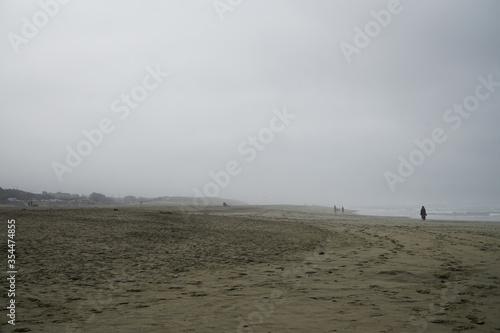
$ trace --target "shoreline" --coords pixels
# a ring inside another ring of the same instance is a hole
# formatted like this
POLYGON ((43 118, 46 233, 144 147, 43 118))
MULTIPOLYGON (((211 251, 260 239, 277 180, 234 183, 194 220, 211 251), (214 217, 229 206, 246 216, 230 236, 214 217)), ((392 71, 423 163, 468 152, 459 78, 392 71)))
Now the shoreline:
MULTIPOLYGON (((249 208, 264 209, 278 209, 283 210, 308 212, 318 214, 331 214, 332 216, 353 215, 377 218, 386 218, 390 219, 395 218, 406 219, 414 221, 421 221, 421 217, 413 217, 405 215, 377 215, 368 213, 366 214, 360 212, 364 209, 345 209, 345 213, 333 213, 333 207, 325 206, 316 206, 310 205, 306 206, 289 204, 249 205, 237 205, 225 207, 214 205, 206 206, 184 205, 158 205, 160 204, 149 205, 145 203, 144 205, 115 205, 111 204, 87 206, 86 205, 78 206, 51 206, 25 207, 5 205, 0 205, 0 210, 4 209, 13 211, 20 210, 24 211, 31 210, 69 210, 76 209, 74 210, 111 209, 125 210, 132 209, 154 210, 169 209, 176 209, 181 208, 181 211, 192 212, 214 209, 220 208, 225 210, 233 208, 242 209, 249 208)), ((463 222, 486 223, 499 223, 500 221, 480 220, 475 220, 427 217, 424 222, 463 222)))

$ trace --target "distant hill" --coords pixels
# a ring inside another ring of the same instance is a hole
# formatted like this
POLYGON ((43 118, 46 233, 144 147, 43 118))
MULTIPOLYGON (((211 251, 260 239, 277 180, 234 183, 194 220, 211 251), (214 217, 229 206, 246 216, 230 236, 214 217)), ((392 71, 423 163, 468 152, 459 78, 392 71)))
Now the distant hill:
POLYGON ((15 198, 19 200, 43 200, 54 199, 54 196, 53 196, 49 194, 37 194, 20 190, 16 189, 4 189, 0 187, 0 201, 6 200, 10 198, 15 198))
MULTIPOLYGON (((199 198, 175 196, 171 197, 167 196, 155 198, 138 198, 131 196, 125 197, 123 201, 119 199, 108 198, 101 194, 97 193, 93 193, 88 197, 91 201, 99 203, 106 202, 110 203, 113 202, 129 204, 135 202, 135 203, 142 202, 147 205, 184 206, 200 205, 217 206, 222 206, 224 202, 229 205, 247 205, 247 203, 231 199, 215 198, 199 198), (109 200, 99 200, 95 198, 99 196, 109 200)), ((20 201, 39 200, 61 199, 62 192, 54 194, 43 192, 43 194, 37 194, 16 189, 4 189, 0 187, 0 203, 3 202, 7 203, 8 198, 14 198, 20 201)), ((74 198, 64 198, 67 202, 74 201, 74 198)))
POLYGON ((181 205, 184 206, 199 205, 218 206, 222 206, 224 202, 229 205, 247 205, 247 203, 240 201, 229 199, 210 197, 197 198, 189 197, 182 197, 178 196, 170 197, 167 196, 163 197, 159 197, 151 200, 146 203, 149 205, 154 205, 177 206, 181 205))

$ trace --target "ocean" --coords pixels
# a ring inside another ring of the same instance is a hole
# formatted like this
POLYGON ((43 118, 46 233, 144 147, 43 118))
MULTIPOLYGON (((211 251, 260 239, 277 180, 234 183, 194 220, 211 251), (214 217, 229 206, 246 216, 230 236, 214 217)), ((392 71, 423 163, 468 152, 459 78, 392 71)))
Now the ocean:
MULTIPOLYGON (((426 205, 427 217, 428 220, 444 220, 469 221, 500 222, 500 206, 485 205, 469 206, 455 207, 447 205, 426 205)), ((380 216, 399 216, 420 219, 420 210, 421 206, 372 206, 368 207, 360 207, 354 208, 357 214, 363 215, 380 216)))

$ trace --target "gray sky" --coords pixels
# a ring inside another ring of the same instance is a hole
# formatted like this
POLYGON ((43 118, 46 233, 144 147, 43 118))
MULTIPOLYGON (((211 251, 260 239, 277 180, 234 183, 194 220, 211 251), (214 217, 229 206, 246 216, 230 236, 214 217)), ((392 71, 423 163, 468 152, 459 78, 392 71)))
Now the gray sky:
POLYGON ((500 26, 498 1, 370 1, 268 0, 78 1, 61 4, 55 0, 43 0, 45 9, 36 1, 0 1, 1 56, 0 109, 0 187, 40 192, 44 190, 88 194, 94 191, 113 196, 193 196, 194 189, 256 204, 275 203, 341 205, 500 202, 500 26), (72 167, 67 163, 67 147, 88 154, 72 167), (440 142, 428 143, 435 129, 441 129, 440 142), (414 165, 412 173, 402 167, 400 156, 414 165), (453 111, 453 105, 466 103, 471 111, 453 111), (84 129, 95 134, 93 144, 83 133, 84 129), (106 133, 91 132, 103 122, 106 133), (230 163, 234 174, 221 174, 230 163), (420 140, 429 145, 419 149, 414 140, 420 140), (219 174, 219 185, 211 178, 210 172, 219 174))

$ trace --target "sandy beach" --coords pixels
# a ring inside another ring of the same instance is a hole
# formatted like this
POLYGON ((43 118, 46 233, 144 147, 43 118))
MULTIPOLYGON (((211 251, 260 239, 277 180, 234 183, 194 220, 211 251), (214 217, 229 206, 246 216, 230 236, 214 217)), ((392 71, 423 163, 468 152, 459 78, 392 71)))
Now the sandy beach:
MULTIPOLYGON (((0 213, 5 224, 8 219, 16 219, 16 326, 7 323, 7 299, 3 296, 1 332, 358 332, 500 332, 500 223, 425 221, 397 218, 359 216, 351 213, 335 214, 331 208, 298 206, 239 206, 235 207, 115 207, 87 208, 0 208, 0 213)), ((7 250, 7 237, 5 232, 0 241, 1 249, 7 250)), ((4 288, 9 286, 4 277, 4 288)))

